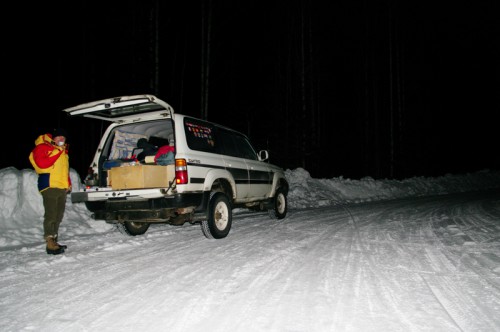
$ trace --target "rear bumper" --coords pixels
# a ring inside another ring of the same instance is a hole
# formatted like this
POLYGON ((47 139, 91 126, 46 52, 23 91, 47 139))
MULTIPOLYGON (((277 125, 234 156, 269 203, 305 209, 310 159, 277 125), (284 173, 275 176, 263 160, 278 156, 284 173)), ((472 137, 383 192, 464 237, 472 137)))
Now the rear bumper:
POLYGON ((72 203, 91 202, 106 201, 112 199, 140 199, 161 198, 169 196, 173 196, 169 188, 149 189, 117 190, 113 190, 110 188, 99 188, 95 189, 90 189, 80 192, 72 192, 71 197, 72 203))
POLYGON ((72 202, 84 202, 88 210, 92 212, 95 219, 110 221, 129 220, 167 220, 180 214, 191 212, 197 213, 206 211, 208 204, 209 196, 209 192, 186 193, 170 195, 166 195, 151 198, 146 195, 119 195, 115 191, 115 197, 103 198, 97 200, 93 193, 81 192, 72 194, 72 202))

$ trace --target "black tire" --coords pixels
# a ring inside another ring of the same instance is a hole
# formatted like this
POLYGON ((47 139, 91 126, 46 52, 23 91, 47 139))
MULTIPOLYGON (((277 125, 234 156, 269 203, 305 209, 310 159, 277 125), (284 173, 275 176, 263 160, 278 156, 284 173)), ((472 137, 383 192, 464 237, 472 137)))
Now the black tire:
POLYGON ((288 203, 287 196, 282 188, 278 188, 276 192, 274 197, 273 208, 268 210, 268 212, 269 216, 273 219, 283 219, 286 217, 287 211, 287 207, 288 203))
POLYGON ((125 222, 117 224, 116 225, 118 230, 123 234, 129 235, 132 236, 143 235, 148 229, 150 225, 150 223, 145 223, 129 221, 125 221, 125 222))
POLYGON ((220 239, 227 236, 232 226, 232 209, 229 200, 225 194, 221 192, 215 192, 211 194, 208 208, 207 219, 202 221, 201 224, 202 231, 206 238, 213 239, 220 239))

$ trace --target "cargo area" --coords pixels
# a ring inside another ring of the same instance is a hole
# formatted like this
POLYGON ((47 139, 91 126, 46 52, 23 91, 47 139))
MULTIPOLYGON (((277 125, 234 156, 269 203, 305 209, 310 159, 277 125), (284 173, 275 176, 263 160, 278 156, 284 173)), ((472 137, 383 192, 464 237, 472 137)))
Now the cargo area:
POLYGON ((98 165, 94 177, 94 181, 88 181, 103 188, 111 186, 113 190, 169 187, 175 176, 174 169, 175 142, 172 122, 169 118, 164 120, 155 120, 114 126, 103 143, 100 155, 96 160, 98 165))
POLYGON ((160 166, 162 165, 129 165, 111 168, 108 172, 108 181, 113 190, 132 189, 155 188, 169 187, 173 183, 175 175, 175 170, 174 165, 160 166))

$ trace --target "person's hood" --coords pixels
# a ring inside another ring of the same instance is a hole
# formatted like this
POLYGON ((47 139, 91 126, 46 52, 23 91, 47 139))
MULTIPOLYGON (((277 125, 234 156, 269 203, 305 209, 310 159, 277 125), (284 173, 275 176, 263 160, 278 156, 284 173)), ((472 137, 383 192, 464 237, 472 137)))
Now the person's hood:
POLYGON ((37 145, 45 143, 52 144, 53 140, 52 141, 52 136, 50 133, 46 133, 46 134, 39 135, 35 141, 35 145, 37 145))

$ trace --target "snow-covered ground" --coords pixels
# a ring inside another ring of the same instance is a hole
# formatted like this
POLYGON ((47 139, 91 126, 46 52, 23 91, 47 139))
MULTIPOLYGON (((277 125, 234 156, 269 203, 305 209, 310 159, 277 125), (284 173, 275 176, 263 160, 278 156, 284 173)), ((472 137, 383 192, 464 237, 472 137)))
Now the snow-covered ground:
MULTIPOLYGON (((5 331, 281 331, 500 331, 500 173, 485 171, 472 174, 446 176, 435 178, 413 178, 401 181, 364 179, 313 179, 304 169, 286 170, 291 185, 288 217, 280 221, 270 220, 266 213, 254 213, 236 209, 232 229, 227 238, 219 240, 206 240, 198 225, 153 225, 144 236, 128 237, 118 232, 112 225, 93 220, 83 204, 71 204, 68 198, 66 214, 60 230, 60 241, 68 245, 66 253, 56 256, 46 255, 42 227, 43 205, 36 187, 36 174, 30 169, 19 170, 9 167, 0 170, 0 327, 5 331)), ((72 170, 73 190, 78 190, 79 176, 72 170)))

